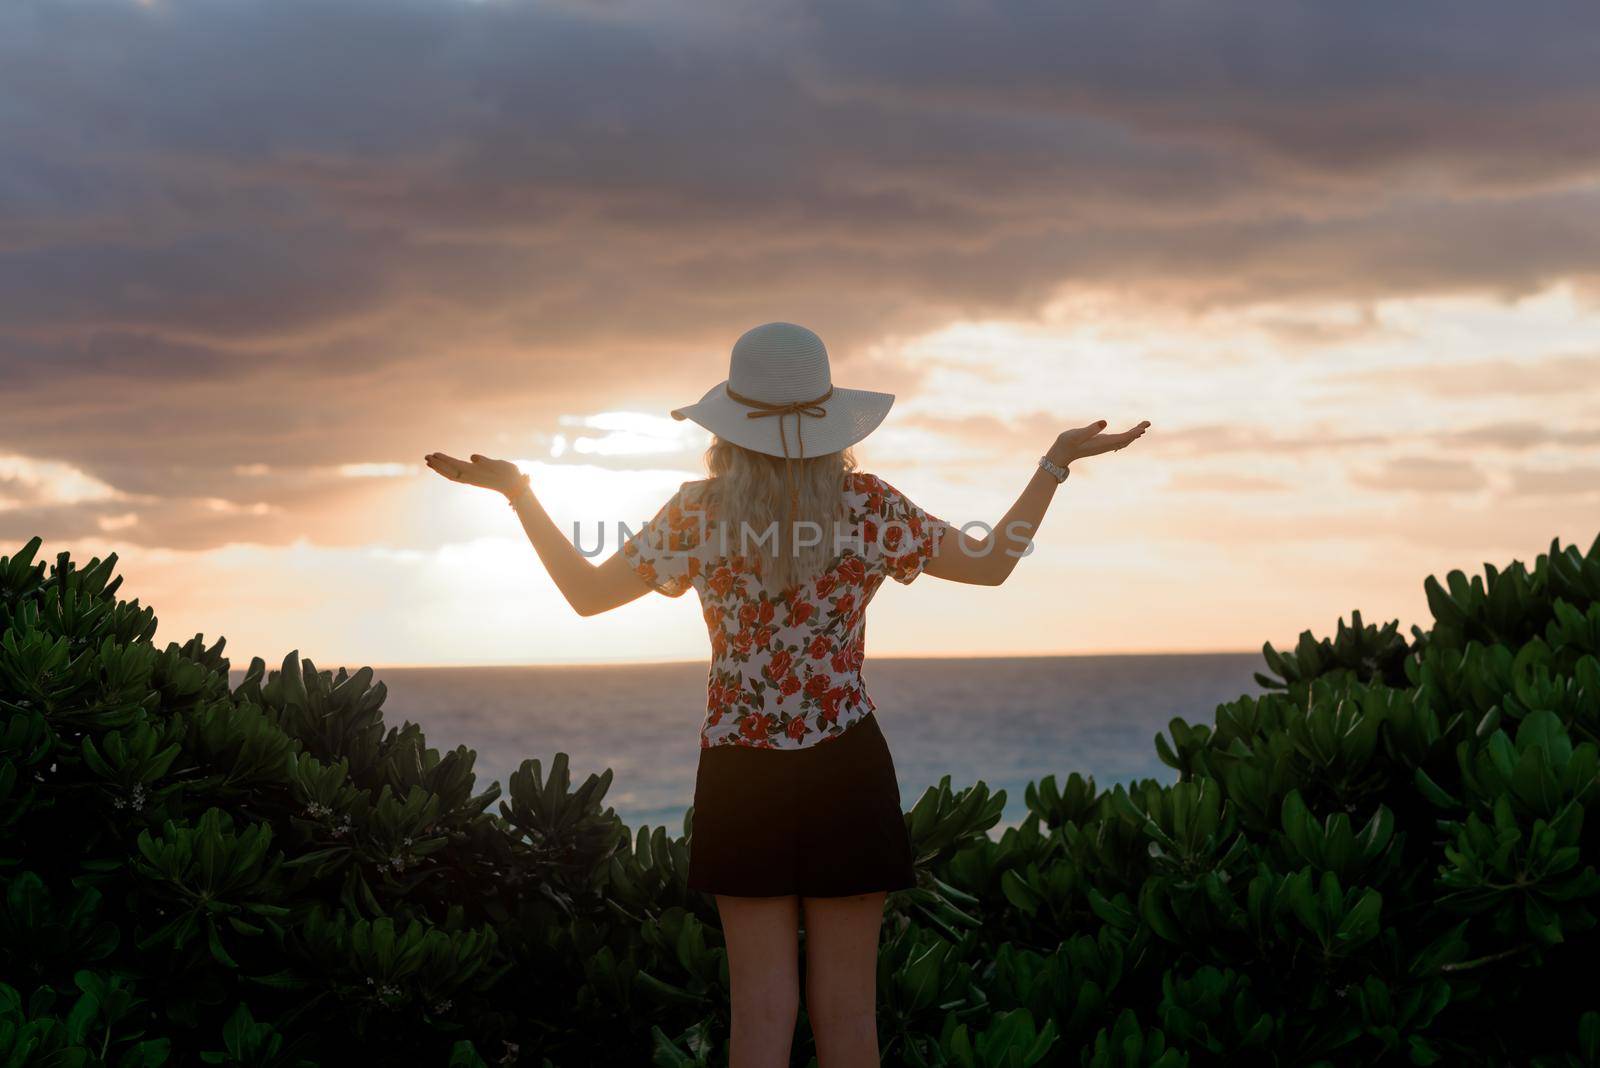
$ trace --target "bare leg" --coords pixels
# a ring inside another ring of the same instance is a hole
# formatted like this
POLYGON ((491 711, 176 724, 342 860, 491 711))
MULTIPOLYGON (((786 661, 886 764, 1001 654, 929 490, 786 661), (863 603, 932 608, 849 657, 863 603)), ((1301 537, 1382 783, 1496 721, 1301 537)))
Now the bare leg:
POLYGON ((798 948, 799 899, 794 896, 746 897, 715 895, 728 951, 732 1007, 731 1055, 730 1068, 787 1068, 799 1005, 798 948))
POLYGON ((815 1036, 820 1068, 876 1068, 880 1064, 876 1016, 876 970, 885 891, 847 897, 803 897, 807 950, 807 1010, 815 1036))

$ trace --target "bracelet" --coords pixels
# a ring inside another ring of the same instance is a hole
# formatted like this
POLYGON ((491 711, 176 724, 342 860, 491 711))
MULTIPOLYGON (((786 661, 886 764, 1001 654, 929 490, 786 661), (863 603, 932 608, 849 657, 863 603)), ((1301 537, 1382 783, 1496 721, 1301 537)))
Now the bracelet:
POLYGON ((1057 465, 1047 455, 1039 457, 1038 466, 1051 475, 1058 484, 1063 483, 1070 474, 1070 468, 1057 465))
POLYGON ((506 494, 508 505, 515 509, 519 501, 523 496, 531 494, 531 482, 529 474, 523 474, 520 476, 521 488, 510 494, 506 494))

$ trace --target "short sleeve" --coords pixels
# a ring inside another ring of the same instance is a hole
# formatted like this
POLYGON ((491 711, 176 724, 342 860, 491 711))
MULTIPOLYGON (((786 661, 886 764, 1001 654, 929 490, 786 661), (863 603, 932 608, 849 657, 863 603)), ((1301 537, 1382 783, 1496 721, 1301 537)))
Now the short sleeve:
POLYGON ((686 482, 643 528, 625 539, 619 551, 635 572, 656 590, 669 597, 677 597, 687 591, 700 571, 699 549, 704 536, 703 516, 685 492, 686 482))
POLYGON ((877 543, 873 558, 884 573, 903 584, 910 584, 924 570, 936 554, 949 524, 920 507, 888 483, 878 480, 882 495, 874 495, 874 503, 881 501, 877 508, 877 543))

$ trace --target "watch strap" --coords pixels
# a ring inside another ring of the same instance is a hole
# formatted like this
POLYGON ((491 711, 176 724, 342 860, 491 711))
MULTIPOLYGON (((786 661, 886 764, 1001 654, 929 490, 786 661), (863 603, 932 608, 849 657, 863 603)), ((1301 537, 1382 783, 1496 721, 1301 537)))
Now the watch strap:
POLYGON ((1056 464, 1046 456, 1041 456, 1037 464, 1055 479, 1058 484, 1063 483, 1070 474, 1069 468, 1056 464))

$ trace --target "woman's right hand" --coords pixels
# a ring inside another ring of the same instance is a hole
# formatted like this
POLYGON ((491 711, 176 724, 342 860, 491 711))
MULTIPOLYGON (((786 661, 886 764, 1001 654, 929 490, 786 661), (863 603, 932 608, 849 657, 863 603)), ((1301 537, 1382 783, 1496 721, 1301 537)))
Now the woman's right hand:
POLYGON ((1150 424, 1147 419, 1126 431, 1118 434, 1103 434, 1106 423, 1102 420, 1087 426, 1063 431, 1047 454, 1052 462, 1064 467, 1077 459, 1106 452, 1119 450, 1142 436, 1150 424))
POLYGON ((470 461, 463 461, 447 454, 435 452, 424 455, 428 467, 444 477, 456 482, 492 489, 505 495, 509 496, 522 487, 524 477, 515 463, 491 458, 478 454, 472 454, 470 461))

